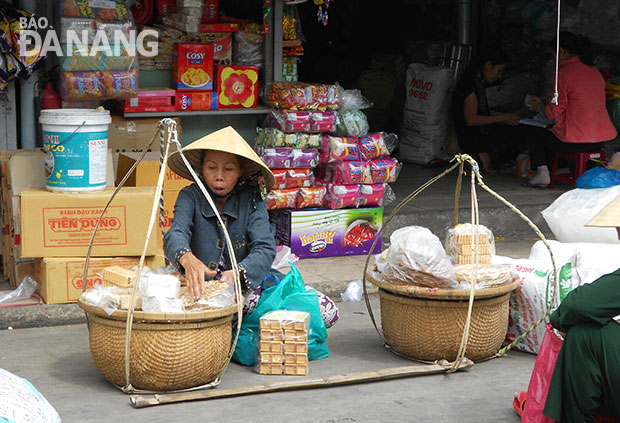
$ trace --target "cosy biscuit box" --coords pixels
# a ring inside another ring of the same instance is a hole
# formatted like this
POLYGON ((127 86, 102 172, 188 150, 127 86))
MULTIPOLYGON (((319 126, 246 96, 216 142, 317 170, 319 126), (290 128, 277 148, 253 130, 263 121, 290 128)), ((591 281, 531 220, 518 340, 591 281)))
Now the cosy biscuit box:
MULTIPOLYGON (((49 192, 45 190, 28 189, 21 192, 21 257, 85 257, 93 232, 101 213, 111 197, 113 190, 75 194, 49 192)), ((138 188, 129 187, 121 189, 108 208, 101 222, 93 243, 92 256, 107 257, 122 255, 138 256, 142 254, 155 193, 155 188, 138 188)), ((154 236, 150 236, 145 255, 156 255, 161 251, 154 236)))
POLYGON ((213 86, 213 67, 214 45, 205 43, 186 43, 184 44, 175 44, 175 58, 173 62, 173 82, 178 90, 184 91, 201 90, 212 90, 213 86))

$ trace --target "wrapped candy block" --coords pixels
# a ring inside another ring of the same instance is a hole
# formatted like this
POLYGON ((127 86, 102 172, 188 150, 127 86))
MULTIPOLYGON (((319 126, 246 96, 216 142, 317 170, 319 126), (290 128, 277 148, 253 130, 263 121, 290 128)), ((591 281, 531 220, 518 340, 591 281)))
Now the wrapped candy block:
POLYGON ((326 180, 335 184, 361 184, 364 180, 364 164, 359 161, 337 161, 328 164, 325 168, 325 174, 324 176, 326 180))
POLYGON ((310 132, 311 126, 311 118, 309 112, 298 111, 294 112, 287 111, 283 111, 275 115, 276 121, 278 128, 286 132, 310 132))
POLYGON ((327 191, 325 201, 325 206, 331 209, 339 209, 349 207, 354 207, 358 204, 360 192, 360 185, 345 185, 327 184, 327 191))
POLYGON ((257 128, 257 136, 256 145, 261 145, 267 147, 280 147, 305 148, 320 148, 322 140, 320 134, 296 133, 285 133, 276 128, 257 128))
POLYGON ((357 137, 341 137, 325 135, 322 140, 321 159, 322 163, 330 162, 338 160, 345 160, 349 161, 360 160, 360 154, 359 141, 357 137))
POLYGON ((362 160, 366 161, 375 159, 387 156, 389 156, 390 152, 386 143, 385 138, 386 134, 382 132, 378 133, 369 134, 364 137, 360 137, 359 140, 360 151, 362 160))
POLYGON ((311 187, 313 182, 313 174, 311 169, 288 169, 284 171, 285 173, 285 182, 286 188, 290 188, 311 187))
POLYGON ((323 206, 326 193, 326 186, 320 186, 318 187, 304 187, 300 188, 296 203, 297 208, 302 208, 321 207, 323 206))
POLYGON ((387 157, 383 159, 377 159, 365 162, 363 162, 363 183, 370 184, 395 182, 402 166, 397 159, 391 157, 387 157))
POLYGON ((130 71, 104 71, 82 72, 62 72, 60 78, 60 95, 65 100, 90 100, 113 99, 123 99, 138 96, 138 68, 130 71))
POLYGON ((291 208, 295 208, 296 204, 296 201, 299 190, 298 187, 294 189, 285 189, 273 190, 269 191, 266 198, 267 208, 268 210, 281 209, 291 208))
POLYGON ((267 121, 269 126, 275 127, 285 132, 298 132, 315 133, 322 132, 331 133, 335 131, 335 117, 334 112, 302 111, 281 110, 272 112, 267 121))
POLYGON ((361 207, 376 206, 381 204, 385 191, 385 186, 382 184, 374 184, 372 185, 361 185, 360 190, 359 202, 358 206, 361 207))

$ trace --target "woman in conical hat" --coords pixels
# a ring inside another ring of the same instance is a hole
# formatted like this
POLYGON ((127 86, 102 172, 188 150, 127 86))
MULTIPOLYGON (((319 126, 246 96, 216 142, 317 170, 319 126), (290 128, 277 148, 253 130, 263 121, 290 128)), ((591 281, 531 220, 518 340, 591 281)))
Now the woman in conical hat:
MULTIPOLYGON (((604 416, 613 416, 617 422, 620 418, 620 268, 612 273, 604 275, 591 283, 586 283, 576 288, 567 295, 560 305, 550 316, 549 320, 553 327, 565 334, 565 339, 557 358, 544 409, 544 415, 556 421, 565 422, 594 422, 596 414, 604 416)), ((620 196, 606 206, 586 224, 586 226, 615 228, 620 238, 620 196)))
MULTIPOLYGON (((283 275, 271 267, 276 254, 276 245, 265 204, 259 191, 257 180, 262 180, 268 190, 276 183, 273 174, 249 145, 232 127, 226 127, 184 147, 182 151, 203 182, 216 204, 229 233, 235 252, 245 298, 244 314, 251 312, 258 302, 263 289, 270 286, 283 275)), ((205 278, 232 282, 234 278, 231 263, 222 232, 214 212, 204 197, 197 184, 192 184, 181 191, 176 202, 171 226, 164 236, 164 249, 166 257, 185 275, 189 292, 197 300, 205 290, 205 278)), ((317 292, 321 313, 326 327, 330 327, 338 320, 338 311, 333 301, 321 293, 317 292)), ((193 180, 179 153, 175 152, 169 159, 169 167, 180 176, 193 180)))
MULTIPOLYGON (((262 199, 257 186, 257 180, 260 175, 268 189, 274 184, 274 176, 245 140, 231 127, 226 127, 185 146, 182 151, 198 175, 202 177, 206 187, 216 204, 229 233, 235 252, 243 287, 247 290, 259 286, 270 272, 282 275, 270 268, 276 254, 276 245, 269 221, 265 203, 262 199)), ((215 214, 197 185, 193 184, 181 190, 176 202, 171 227, 164 236, 164 247, 166 258, 185 274, 189 293, 197 300, 204 291, 204 279, 218 277, 222 280, 233 281, 233 274, 223 233, 219 227, 215 214)), ((179 153, 175 152, 169 157, 169 166, 177 175, 193 180, 179 153)))

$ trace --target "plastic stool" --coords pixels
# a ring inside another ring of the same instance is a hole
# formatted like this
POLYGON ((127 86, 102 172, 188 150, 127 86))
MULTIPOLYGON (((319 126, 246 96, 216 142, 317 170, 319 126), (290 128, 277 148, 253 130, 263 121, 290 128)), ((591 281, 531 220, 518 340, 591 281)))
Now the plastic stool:
POLYGON ((575 153, 556 153, 551 173, 549 188, 552 189, 556 182, 561 182, 575 185, 577 178, 586 171, 587 161, 591 159, 602 161, 606 160, 605 151, 600 151, 575 153), (574 160, 574 172, 571 174, 564 174, 558 175, 557 173, 559 160, 562 158, 574 160))

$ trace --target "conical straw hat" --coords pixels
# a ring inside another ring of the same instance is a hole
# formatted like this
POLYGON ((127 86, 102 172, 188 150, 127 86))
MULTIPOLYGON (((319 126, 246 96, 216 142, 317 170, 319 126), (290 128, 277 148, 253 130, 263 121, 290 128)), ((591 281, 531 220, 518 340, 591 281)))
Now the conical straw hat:
POLYGON ((590 227, 620 227, 620 196, 618 196, 604 207, 601 211, 590 220, 585 226, 590 227))
MULTIPOLYGON (((259 171, 261 172, 268 189, 272 187, 275 183, 275 179, 271 171, 239 133, 234 130, 231 125, 210 134, 182 148, 184 154, 198 175, 202 175, 202 154, 204 150, 209 150, 220 151, 234 154, 246 159, 242 169, 244 177, 249 177, 259 171)), ((189 180, 193 180, 178 151, 177 151, 169 157, 168 163, 170 168, 179 175, 189 180)))

